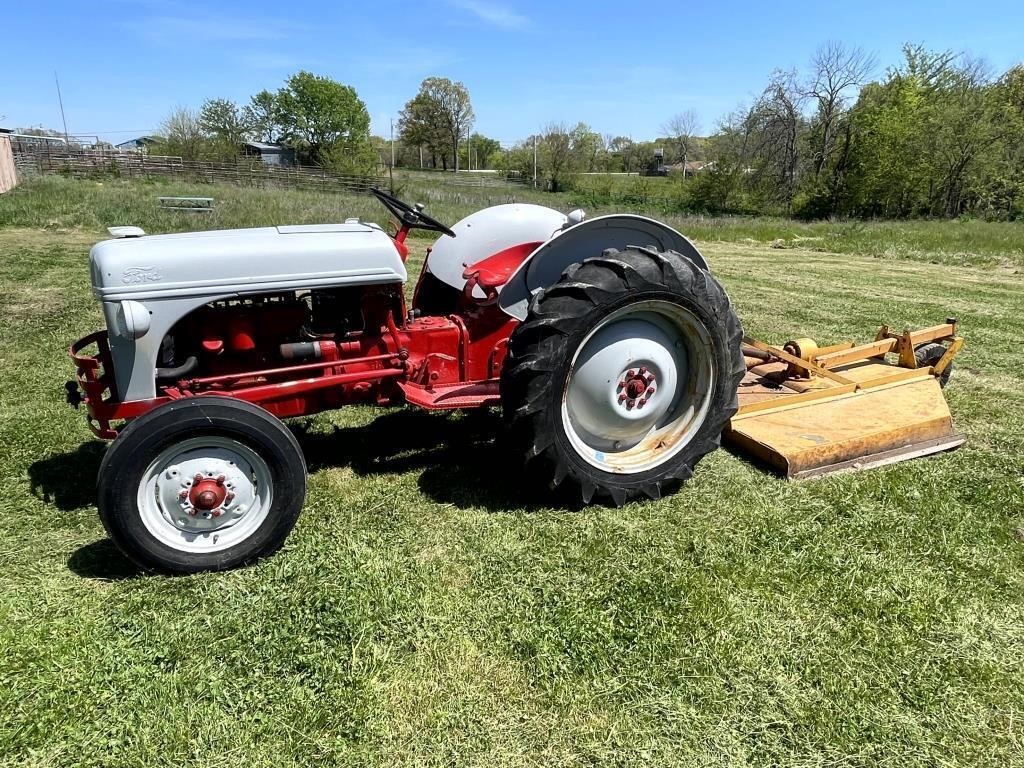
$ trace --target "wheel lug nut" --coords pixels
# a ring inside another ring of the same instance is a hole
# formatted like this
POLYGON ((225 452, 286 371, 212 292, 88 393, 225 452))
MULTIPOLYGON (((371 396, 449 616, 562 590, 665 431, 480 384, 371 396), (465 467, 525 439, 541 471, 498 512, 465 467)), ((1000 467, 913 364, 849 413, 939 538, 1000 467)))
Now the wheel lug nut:
POLYGON ((627 409, 632 409, 635 405, 636 401, 632 399, 629 399, 626 405, 627 409))
POLYGON ((641 366, 638 370, 638 374, 641 376, 645 376, 647 373, 647 371, 646 367, 641 366))
POLYGON ((627 396, 623 393, 618 396, 618 401, 620 404, 624 402, 627 398, 627 396))
POLYGON ((627 370, 626 378, 630 378, 634 377, 636 372, 632 369, 627 370))
POLYGON ((647 390, 647 395, 649 396, 653 394, 655 390, 654 386, 649 386, 647 390))

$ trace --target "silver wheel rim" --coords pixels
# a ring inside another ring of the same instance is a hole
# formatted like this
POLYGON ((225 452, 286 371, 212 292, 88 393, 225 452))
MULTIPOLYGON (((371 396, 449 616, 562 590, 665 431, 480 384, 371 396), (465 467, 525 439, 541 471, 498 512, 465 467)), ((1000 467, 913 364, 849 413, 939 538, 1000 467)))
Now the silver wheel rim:
POLYGON ((273 500, 273 487, 270 470, 266 462, 248 446, 227 437, 207 436, 194 438, 177 443, 160 453, 143 474, 138 487, 137 503, 142 521, 149 533, 162 543, 178 551, 197 554, 223 551, 246 540, 259 529, 268 516, 273 500))
POLYGON ((563 428, 574 450, 588 463, 604 471, 631 475, 653 469, 667 462, 687 446, 707 417, 716 378, 716 368, 711 337, 703 323, 689 310, 668 301, 654 300, 635 303, 613 312, 586 336, 574 355, 563 394, 561 410, 563 428))

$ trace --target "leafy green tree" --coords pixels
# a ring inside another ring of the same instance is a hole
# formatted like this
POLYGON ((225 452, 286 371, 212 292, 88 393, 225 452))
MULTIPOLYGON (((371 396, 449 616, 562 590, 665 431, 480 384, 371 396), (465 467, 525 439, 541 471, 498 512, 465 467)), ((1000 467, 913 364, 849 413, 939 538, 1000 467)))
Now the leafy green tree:
POLYGON ((317 76, 304 70, 290 77, 276 95, 276 116, 281 125, 283 137, 311 160, 348 173, 363 173, 371 171, 376 162, 370 142, 370 118, 365 105, 353 88, 326 77, 317 76))
POLYGON ((440 77, 429 77, 423 81, 417 94, 407 103, 400 116, 399 123, 403 142, 428 148, 436 165, 436 158, 440 156, 444 170, 447 170, 448 157, 452 157, 455 171, 459 168, 458 147, 473 124, 475 117, 468 91, 463 83, 440 77))
POLYGON ((1008 137, 998 89, 984 65, 949 52, 930 52, 919 46, 905 46, 903 64, 889 72, 884 82, 865 86, 852 113, 854 135, 849 186, 850 212, 861 215, 896 216, 924 215, 955 216, 972 209, 982 199, 987 179, 997 172, 1000 157, 1008 137))
POLYGON ((250 102, 244 109, 244 120, 255 140, 267 143, 277 143, 282 132, 280 114, 276 94, 266 90, 262 90, 251 97, 250 102))
POLYGON ((1024 65, 1019 64, 1004 73, 993 88, 994 118, 1002 128, 1002 140, 996 150, 992 169, 981 187, 980 204, 988 214, 1004 218, 1019 218, 1024 212, 1024 65))
POLYGON ((237 157, 241 151, 241 145, 248 139, 249 129, 242 112, 235 103, 225 99, 211 99, 203 103, 198 114, 199 127, 209 140, 211 152, 219 157, 226 158, 237 157))
POLYGON ((594 167, 600 154, 604 149, 603 138, 584 123, 579 123, 570 128, 560 123, 550 123, 538 138, 537 149, 539 176, 544 179, 544 186, 551 191, 561 191, 571 187, 577 175, 594 167))
POLYGON ((473 133, 460 149, 461 156, 460 165, 467 168, 484 169, 492 168, 492 159, 501 149, 500 143, 495 139, 490 138, 478 133, 473 133))
POLYGON ((447 127, 441 117, 440 109, 431 97, 421 91, 405 105, 399 117, 399 129, 401 142, 407 146, 414 146, 426 151, 431 167, 436 168, 439 158, 444 171, 448 169, 449 146, 450 142, 447 127))

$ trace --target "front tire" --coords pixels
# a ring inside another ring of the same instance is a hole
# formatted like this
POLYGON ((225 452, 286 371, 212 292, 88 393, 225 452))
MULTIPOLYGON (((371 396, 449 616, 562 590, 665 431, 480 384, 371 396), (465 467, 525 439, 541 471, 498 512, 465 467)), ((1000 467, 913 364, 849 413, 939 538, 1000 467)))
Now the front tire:
POLYGON ((680 253, 632 247, 569 266, 558 283, 534 296, 527 319, 512 334, 501 382, 502 404, 512 449, 524 458, 528 469, 549 487, 568 486, 587 504, 594 498, 608 498, 618 506, 638 497, 661 498, 690 477, 698 460, 719 446, 721 432, 737 408, 737 388, 745 370, 741 348, 742 328, 723 287, 708 272, 680 253))
POLYGON ((159 407, 131 422, 114 441, 101 464, 98 481, 99 513, 105 529, 121 550, 138 565, 147 570, 182 574, 229 569, 273 553, 282 545, 301 511, 306 491, 306 468, 300 446, 285 425, 262 408, 234 398, 212 396, 178 400, 159 407))

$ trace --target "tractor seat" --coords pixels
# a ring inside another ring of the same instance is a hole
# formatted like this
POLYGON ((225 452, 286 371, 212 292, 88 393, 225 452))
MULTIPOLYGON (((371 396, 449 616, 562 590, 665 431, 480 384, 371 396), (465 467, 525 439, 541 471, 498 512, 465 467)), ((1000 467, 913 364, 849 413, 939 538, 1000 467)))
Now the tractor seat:
POLYGON ((477 304, 491 304, 497 300, 499 290, 510 279, 512 275, 529 255, 540 246, 542 242, 530 242, 516 245, 493 254, 475 263, 466 265, 463 274, 467 282, 463 290, 464 295, 477 304), (483 296, 475 291, 478 286, 483 296))

